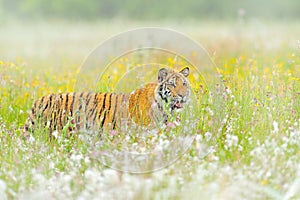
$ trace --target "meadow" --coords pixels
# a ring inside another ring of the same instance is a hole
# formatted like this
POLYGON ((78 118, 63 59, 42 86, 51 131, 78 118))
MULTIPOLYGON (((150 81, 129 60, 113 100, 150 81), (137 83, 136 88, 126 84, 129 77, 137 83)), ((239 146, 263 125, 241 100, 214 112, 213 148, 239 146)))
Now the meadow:
MULTIPOLYGON (((119 172, 103 165, 97 157, 97 152, 90 145, 77 138, 71 139, 60 137, 56 140, 50 140, 43 130, 37 130, 29 137, 23 137, 22 129, 32 105, 37 98, 50 93, 69 92, 73 91, 80 65, 88 55, 99 43, 112 35, 131 28, 156 24, 151 22, 146 23, 113 21, 75 24, 50 22, 34 24, 18 23, 4 24, 0 29, 0 187, 0 199, 187 199, 300 199, 300 37, 300 28, 296 22, 283 23, 263 22, 256 21, 223 23, 219 22, 204 23, 198 22, 188 22, 184 24, 161 22, 162 27, 169 27, 187 34, 203 45, 216 65, 221 84, 203 92, 207 95, 200 104, 199 118, 200 124, 191 134, 194 138, 191 147, 173 164, 151 173, 136 174, 119 172)), ((102 91, 109 90, 102 87, 102 91)))

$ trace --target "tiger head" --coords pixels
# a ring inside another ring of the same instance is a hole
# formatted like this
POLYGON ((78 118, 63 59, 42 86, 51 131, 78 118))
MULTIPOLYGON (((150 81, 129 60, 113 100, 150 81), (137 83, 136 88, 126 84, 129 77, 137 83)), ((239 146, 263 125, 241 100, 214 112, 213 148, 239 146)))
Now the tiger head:
POLYGON ((170 69, 162 68, 159 70, 158 75, 158 85, 157 87, 155 96, 157 101, 162 103, 168 105, 169 111, 173 112, 181 110, 185 104, 189 101, 190 95, 190 86, 188 81, 186 77, 189 75, 189 69, 190 68, 186 67, 181 70, 182 71, 177 72, 170 69))

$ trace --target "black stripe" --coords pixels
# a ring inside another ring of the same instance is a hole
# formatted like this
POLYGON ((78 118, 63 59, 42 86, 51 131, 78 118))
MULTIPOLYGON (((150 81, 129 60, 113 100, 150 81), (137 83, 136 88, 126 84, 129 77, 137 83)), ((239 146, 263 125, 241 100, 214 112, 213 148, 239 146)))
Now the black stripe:
POLYGON ((69 94, 67 92, 66 96, 65 109, 66 113, 68 110, 68 98, 69 94))
POLYGON ((83 91, 80 95, 80 96, 78 100, 80 105, 79 106, 78 110, 80 111, 82 107, 83 100, 82 97, 84 93, 83 91))
POLYGON ((55 106, 56 115, 54 115, 53 131, 58 129, 58 125, 60 118, 60 114, 61 112, 59 111, 63 110, 61 108, 61 102, 60 102, 62 98, 62 94, 59 94, 58 98, 57 96, 56 99, 54 107, 55 106))
POLYGON ((73 129, 73 123, 72 125, 73 119, 72 120, 73 117, 73 108, 74 102, 75 92, 73 92, 72 95, 72 101, 67 114, 68 117, 67 118, 69 121, 71 118, 72 121, 70 127, 69 125, 68 129, 70 133, 73 129))
POLYGON ((162 111, 163 111, 163 108, 161 104, 155 99, 155 103, 156 103, 159 110, 162 111))
POLYGON ((111 98, 112 94, 110 92, 109 95, 110 93, 109 100, 110 103, 109 104, 109 109, 108 110, 104 108, 106 107, 105 102, 104 100, 104 107, 101 107, 105 109, 104 115, 101 123, 101 126, 102 128, 105 122, 106 116, 106 114, 109 114, 107 113, 110 109, 111 105, 111 98))
POLYGON ((31 124, 34 125, 35 123, 36 122, 32 119, 30 119, 31 124))
MULTIPOLYGON (((90 128, 88 126, 89 123, 88 124, 87 122, 89 122, 89 116, 90 117, 92 112, 93 112, 95 106, 95 102, 97 97, 97 94, 95 93, 93 93, 94 97, 92 103, 92 108, 87 110, 85 113, 86 117, 86 128, 86 129, 90 128)), ((90 97, 87 103, 87 108, 91 99, 91 97, 90 97)))
POLYGON ((31 110, 32 115, 35 115, 35 109, 36 111, 35 107, 37 106, 33 106, 31 110))
POLYGON ((84 116, 85 120, 83 126, 84 127, 87 129, 88 127, 88 117, 87 112, 89 103, 91 99, 91 97, 93 93, 89 92, 86 97, 86 102, 84 108, 84 116))
MULTIPOLYGON (((103 103, 102 101, 102 106, 98 114, 98 118, 99 120, 105 107, 105 103, 107 94, 106 92, 104 95, 103 103)), ((96 115, 95 116, 96 118, 96 115)))
MULTIPOLYGON (((113 96, 112 98, 113 94, 111 92, 109 100, 109 106, 107 111, 107 115, 109 116, 110 110, 111 110, 112 100, 113 96)), ((109 118, 110 117, 108 117, 108 118, 109 118)), ((104 118, 104 120, 105 120, 105 119, 104 118)))
POLYGON ((53 100, 52 102, 52 97, 55 96, 51 94, 50 97, 49 101, 50 99, 50 120, 49 129, 51 133, 52 131, 52 125, 53 121, 52 117, 52 113, 54 113, 54 110, 52 106, 56 106, 53 104, 52 105, 53 100))
POLYGON ((117 129, 116 128, 116 121, 114 121, 113 124, 113 130, 117 129))
POLYGON ((62 112, 61 116, 61 120, 62 124, 66 125, 66 123, 68 120, 68 116, 69 115, 68 110, 68 101, 69 93, 66 93, 66 100, 65 104, 64 109, 62 112), (65 119, 66 119, 67 119, 66 121, 65 119))
POLYGON ((91 95, 94 93, 89 92, 91 93, 88 93, 86 100, 87 100, 86 105, 87 108, 88 106, 88 105, 91 99, 91 95))
POLYGON ((109 99, 109 105, 108 112, 110 112, 112 99, 113 98, 113 94, 111 92, 109 99))
POLYGON ((112 124, 113 122, 113 129, 115 129, 116 123, 116 111, 118 107, 118 95, 116 95, 116 100, 115 107, 113 115, 112 124))
POLYGON ((60 96, 60 94, 57 94, 59 95, 55 97, 54 105, 53 106, 55 114, 52 116, 54 117, 53 120, 53 125, 52 125, 54 130, 53 130, 54 132, 57 122, 57 121, 59 114, 59 108, 58 104, 60 96))
MULTIPOLYGON (((93 112, 95 112, 93 120, 93 124, 95 124, 95 119, 96 121, 97 116, 99 113, 97 111, 98 104, 101 102, 97 101, 96 104, 95 111, 93 112)), ((105 102, 106 94, 105 92, 103 99, 104 97, 104 101, 102 101, 102 108, 103 106, 103 102, 105 102)), ((101 95, 103 94, 98 94, 101 95)), ((100 111, 101 113, 101 110, 100 111)))
POLYGON ((80 105, 79 106, 78 110, 78 114, 76 122, 76 129, 79 130, 80 128, 80 115, 81 115, 80 111, 82 107, 83 102, 82 98, 84 94, 84 92, 82 92, 79 97, 78 101, 80 105))
POLYGON ((97 103, 98 93, 93 94, 96 96, 94 96, 93 105, 92 107, 89 111, 88 116, 91 117, 92 117, 96 109, 95 108, 97 107, 97 103))
POLYGON ((63 127, 63 123, 62 118, 64 110, 63 99, 64 101, 63 94, 60 94, 60 103, 58 105, 59 113, 57 121, 58 121, 58 123, 55 123, 57 124, 56 125, 58 129, 58 125, 59 122, 59 124, 61 127, 62 129, 63 127))
POLYGON ((79 98, 78 100, 79 102, 79 106, 78 110, 79 112, 82 108, 83 104, 83 98, 82 97, 84 93, 82 93, 79 98))
POLYGON ((106 116, 106 112, 108 111, 105 110, 102 122, 101 123, 101 127, 103 127, 106 116))
POLYGON ((39 108, 37 109, 40 109, 41 105, 42 107, 44 102, 45 96, 43 96, 38 106, 39 108))
POLYGON ((71 117, 73 117, 74 105, 75 100, 76 92, 73 93, 72 101, 70 109, 71 117))
POLYGON ((38 100, 36 101, 35 102, 34 106, 33 106, 31 111, 33 115, 37 114, 40 115, 43 113, 40 113, 41 106, 43 106, 43 103, 45 96, 43 96, 40 101, 39 105, 37 105, 38 100))
POLYGON ((63 100, 61 92, 57 98, 56 105, 55 104, 56 108, 55 110, 57 113, 57 115, 54 115, 54 123, 53 125, 55 129, 58 129, 58 123, 61 126, 62 125, 61 120, 62 108, 62 104, 63 100))
POLYGON ((46 105, 42 111, 43 114, 48 107, 50 103, 48 100, 46 103, 46 105))
MULTIPOLYGON (((96 109, 98 105, 97 98, 98 100, 99 93, 95 93, 94 101, 93 102, 93 106, 90 110, 88 114, 89 119, 90 118, 95 114, 96 110, 96 109)), ((94 122, 95 116, 92 122, 94 125, 94 122)))
MULTIPOLYGON (((74 100, 76 93, 77 92, 73 92, 71 105, 68 113, 67 114, 67 118, 68 120, 72 118, 73 118, 73 111, 74 101, 76 100, 74 100)), ((70 126, 69 126, 68 130, 71 132, 73 129, 73 124, 70 126)), ((73 119, 72 120, 73 122, 73 119)))
MULTIPOLYGON (((52 109, 51 110, 52 103, 51 105, 52 101, 52 98, 53 94, 48 95, 49 97, 48 102, 47 100, 47 104, 49 104, 48 109, 49 110, 48 114, 50 114, 50 118, 49 115, 45 118, 44 117, 45 121, 45 127, 47 124, 48 119, 50 122, 49 126, 49 130, 50 130, 50 126, 52 123, 51 115, 52 109)), ((44 110, 43 112, 45 112, 44 110)))
POLYGON ((51 108, 52 110, 52 102, 53 98, 52 100, 53 96, 52 93, 49 98, 49 102, 48 100, 49 104, 49 108, 52 113, 51 108))
POLYGON ((161 99, 165 101, 165 103, 168 103, 166 98, 164 98, 160 92, 158 93, 161 98, 161 99))

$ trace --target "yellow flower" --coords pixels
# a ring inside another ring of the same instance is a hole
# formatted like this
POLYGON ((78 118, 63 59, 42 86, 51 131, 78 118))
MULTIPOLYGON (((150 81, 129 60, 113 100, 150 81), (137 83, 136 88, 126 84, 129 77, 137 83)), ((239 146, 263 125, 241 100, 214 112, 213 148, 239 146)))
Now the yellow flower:
POLYGON ((263 185, 267 185, 268 184, 268 180, 264 179, 262 180, 261 180, 260 184, 263 185))

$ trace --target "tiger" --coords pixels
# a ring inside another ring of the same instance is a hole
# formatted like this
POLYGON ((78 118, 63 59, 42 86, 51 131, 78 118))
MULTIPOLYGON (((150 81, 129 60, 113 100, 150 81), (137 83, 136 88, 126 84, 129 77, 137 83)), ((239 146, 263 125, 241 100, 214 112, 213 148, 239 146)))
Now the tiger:
POLYGON ((142 87, 135 90, 129 94, 117 93, 75 92, 52 94, 46 95, 35 101, 30 112, 24 127, 25 132, 33 131, 35 127, 40 126, 49 129, 50 133, 56 131, 60 132, 66 128, 69 134, 81 130, 87 130, 120 129, 122 125, 122 120, 127 119, 138 125, 146 126, 158 123, 167 123, 171 115, 180 110, 189 102, 190 96, 190 85, 187 78, 190 72, 189 66, 178 71, 168 68, 162 68, 158 70, 157 80, 146 84, 142 87))

